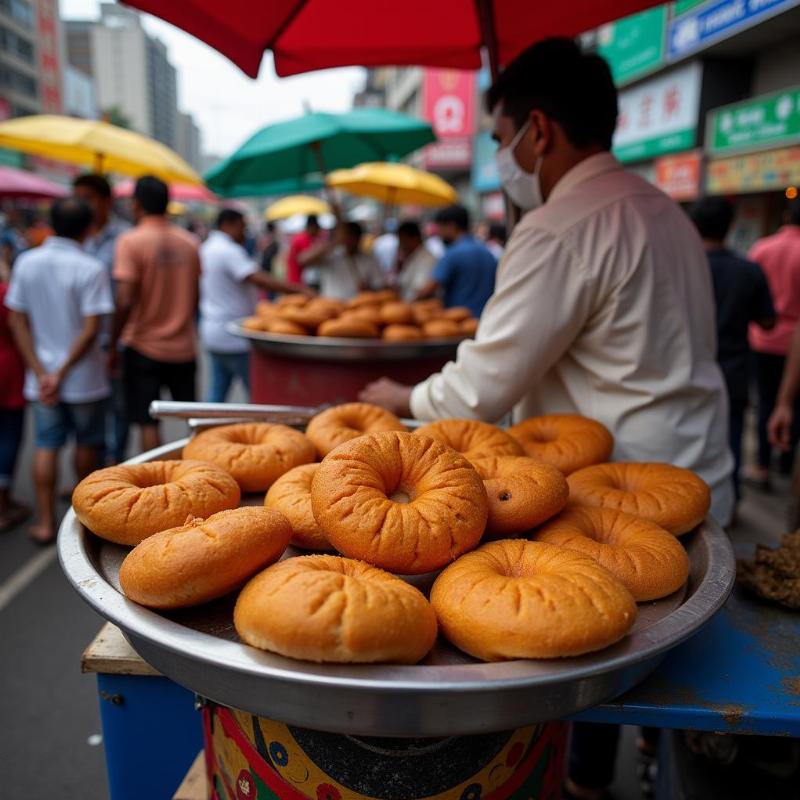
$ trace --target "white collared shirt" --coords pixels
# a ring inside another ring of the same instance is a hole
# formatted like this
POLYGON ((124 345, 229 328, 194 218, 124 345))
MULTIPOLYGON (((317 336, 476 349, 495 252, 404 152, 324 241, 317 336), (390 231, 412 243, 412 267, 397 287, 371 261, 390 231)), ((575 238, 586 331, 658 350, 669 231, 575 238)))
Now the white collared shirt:
POLYGON ((498 268, 495 292, 483 311, 477 337, 460 345, 456 360, 414 388, 410 408, 417 419, 463 417, 497 421, 512 410, 516 420, 547 413, 578 413, 602 421, 615 436, 614 460, 663 461, 695 470, 712 487, 712 514, 724 525, 730 520, 733 504, 731 477, 733 462, 727 441, 728 411, 723 378, 715 360, 716 342, 714 301, 706 256, 699 238, 687 216, 674 202, 641 178, 624 170, 612 155, 604 152, 582 161, 559 181, 545 205, 527 214, 514 231, 498 268))
MULTIPOLYGON (((26 314, 31 328, 36 354, 46 372, 52 373, 60 369, 66 360, 75 341, 81 332, 85 318, 111 314, 114 310, 109 273, 98 259, 86 253, 78 242, 53 235, 38 247, 21 253, 15 263, 5 301, 6 307, 26 314)), ((59 391, 60 399, 68 403, 92 402, 110 396, 110 386, 105 361, 98 336, 64 378, 59 391)), ((39 397, 38 380, 31 369, 26 372, 24 395, 27 400, 34 401, 39 397)))
POLYGON ((199 333, 202 344, 211 352, 226 353, 243 353, 249 350, 248 340, 230 333, 225 329, 228 323, 253 314, 258 295, 256 287, 245 281, 249 276, 255 274, 259 268, 255 261, 249 257, 244 247, 233 240, 227 233, 215 229, 200 247, 201 274, 200 279, 200 316, 199 333))

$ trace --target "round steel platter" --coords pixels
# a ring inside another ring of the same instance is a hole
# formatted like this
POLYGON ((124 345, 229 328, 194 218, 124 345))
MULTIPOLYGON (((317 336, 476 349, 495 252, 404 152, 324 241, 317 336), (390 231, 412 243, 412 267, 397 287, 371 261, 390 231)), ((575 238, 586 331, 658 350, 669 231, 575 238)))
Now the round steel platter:
POLYGON ((273 356, 299 359, 337 361, 386 361, 442 358, 446 359, 455 358, 458 345, 465 337, 406 342, 391 342, 378 339, 367 339, 281 335, 246 329, 237 323, 231 323, 226 326, 229 332, 249 340, 255 348, 273 356))
MULTIPOLYGON (((118 568, 128 549, 99 539, 84 529, 70 510, 61 526, 57 545, 64 572, 83 598, 104 617, 120 627, 142 657, 167 677, 211 700, 293 725, 350 734, 381 736, 446 736, 510 729, 541 721, 559 719, 615 697, 643 679, 656 666, 667 651, 697 631, 724 603, 732 588, 735 575, 734 557, 728 538, 714 522, 706 522, 683 539, 691 562, 690 577, 684 589, 661 601, 639 604, 639 615, 631 633, 614 646, 594 654, 561 660, 522 660, 480 664, 441 640, 422 664, 411 666, 387 665, 321 665, 291 660, 241 644, 232 625, 233 596, 189 610, 169 614, 151 611, 126 599, 119 591, 118 568)), ((177 456, 185 442, 173 443, 133 460, 144 461, 177 456)), ((412 579, 424 592, 434 575, 412 579)))

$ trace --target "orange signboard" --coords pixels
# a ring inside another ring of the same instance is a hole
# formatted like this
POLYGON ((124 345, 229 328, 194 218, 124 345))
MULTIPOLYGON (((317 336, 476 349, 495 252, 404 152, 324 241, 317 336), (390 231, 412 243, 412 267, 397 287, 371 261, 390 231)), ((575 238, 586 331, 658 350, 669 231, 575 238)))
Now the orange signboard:
POLYGON ((745 193, 774 190, 782 191, 788 186, 800 184, 800 147, 791 147, 782 149, 733 157, 711 161, 708 166, 707 179, 707 190, 709 194, 726 194, 745 193))
POLYGON ((700 192, 702 158, 700 150, 660 158, 655 160, 655 184, 669 196, 678 201, 687 201, 696 199, 700 192))

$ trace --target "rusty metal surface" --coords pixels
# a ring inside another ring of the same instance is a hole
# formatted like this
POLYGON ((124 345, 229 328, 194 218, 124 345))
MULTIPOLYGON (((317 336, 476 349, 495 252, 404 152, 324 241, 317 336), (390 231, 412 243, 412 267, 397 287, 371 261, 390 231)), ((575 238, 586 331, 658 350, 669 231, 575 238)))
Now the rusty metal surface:
POLYGON ((614 701, 577 715, 580 720, 748 734, 800 736, 800 614, 760 600, 737 588, 719 613, 696 635, 669 653, 656 672, 637 686, 614 701))

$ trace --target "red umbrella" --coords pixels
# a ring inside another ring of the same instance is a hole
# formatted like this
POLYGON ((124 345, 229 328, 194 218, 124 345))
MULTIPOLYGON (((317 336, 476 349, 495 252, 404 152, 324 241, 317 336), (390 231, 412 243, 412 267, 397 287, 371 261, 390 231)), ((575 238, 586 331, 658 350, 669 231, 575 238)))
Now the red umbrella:
MULTIPOLYGON (((169 192, 170 200, 184 203, 191 202, 198 202, 211 204, 219 202, 219 198, 205 186, 174 183, 169 184, 169 192)), ((136 182, 132 180, 126 180, 117 184, 114 188, 114 196, 118 198, 127 198, 132 196, 136 182)))
POLYGON ((30 172, 6 166, 0 166, 0 198, 7 198, 30 199, 45 198, 55 199, 68 195, 68 189, 30 172))
POLYGON ((537 0, 335 0, 228 0, 224 4, 214 0, 128 0, 126 4, 157 16, 185 30, 221 52, 251 77, 256 77, 265 49, 273 50, 277 74, 284 76, 326 68, 345 66, 417 65, 470 69, 481 67, 481 47, 488 49, 493 72, 535 41, 553 35, 572 36, 657 4, 662 0, 567 0, 560 2, 537 0))

